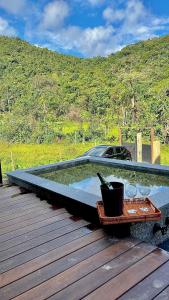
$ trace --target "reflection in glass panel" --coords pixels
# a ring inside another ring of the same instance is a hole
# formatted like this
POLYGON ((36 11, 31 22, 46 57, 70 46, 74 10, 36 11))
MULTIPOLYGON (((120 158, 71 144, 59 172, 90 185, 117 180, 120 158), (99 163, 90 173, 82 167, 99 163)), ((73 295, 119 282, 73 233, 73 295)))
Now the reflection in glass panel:
POLYGON ((99 180, 97 176, 97 172, 101 173, 107 181, 114 181, 121 182, 125 184, 135 184, 137 188, 137 193, 136 197, 142 196, 139 190, 139 186, 146 186, 150 187, 150 195, 159 192, 166 190, 169 192, 169 177, 167 176, 160 175, 137 171, 117 168, 96 163, 87 163, 59 170, 55 169, 47 173, 40 174, 38 175, 42 177, 62 184, 67 185, 76 189, 82 190, 100 196, 100 184, 99 180))

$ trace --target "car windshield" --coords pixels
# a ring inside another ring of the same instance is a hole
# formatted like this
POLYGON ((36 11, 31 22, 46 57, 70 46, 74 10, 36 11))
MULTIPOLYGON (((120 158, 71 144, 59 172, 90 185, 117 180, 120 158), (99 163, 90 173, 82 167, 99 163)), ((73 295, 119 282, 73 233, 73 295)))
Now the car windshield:
POLYGON ((104 153, 107 148, 108 147, 99 147, 91 149, 85 153, 85 155, 96 156, 100 156, 104 153))

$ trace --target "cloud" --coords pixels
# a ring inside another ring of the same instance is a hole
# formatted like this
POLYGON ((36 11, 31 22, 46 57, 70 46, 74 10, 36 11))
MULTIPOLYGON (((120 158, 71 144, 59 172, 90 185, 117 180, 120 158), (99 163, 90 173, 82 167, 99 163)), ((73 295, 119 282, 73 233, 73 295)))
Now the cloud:
POLYGON ((92 5, 92 6, 96 6, 104 3, 106 1, 104 0, 88 0, 88 3, 92 5))
MULTIPOLYGON (((126 45, 157 36, 160 31, 165 32, 165 30, 169 29, 169 18, 162 18, 155 16, 147 9, 142 0, 120 0, 116 1, 94 0, 88 0, 84 3, 89 3, 93 6, 104 3, 104 10, 102 7, 102 19, 99 26, 79 26, 77 21, 76 24, 73 18, 76 16, 78 6, 86 12, 86 6, 83 7, 84 2, 81 0, 74 0, 70 1, 62 0, 55 0, 47 4, 39 14, 38 18, 39 22, 38 26, 34 26, 34 31, 31 26, 29 38, 36 37, 36 41, 42 40, 42 45, 47 44, 49 49, 62 50, 69 52, 70 50, 76 52, 86 57, 91 57, 99 55, 106 56, 121 49, 126 45), (72 14, 72 18, 68 19, 69 23, 65 22, 66 18, 70 17, 70 13, 72 14), (75 13, 73 17, 74 10, 75 7, 75 13)), ((87 6, 90 12, 91 7, 87 6)), ((99 13, 101 10, 99 7, 99 13)))
POLYGON ((55 29, 62 26, 66 17, 69 15, 69 8, 68 4, 64 1, 60 0, 61 1, 55 1, 50 3, 45 6, 42 19, 41 26, 46 29, 55 29))
POLYGON ((126 0, 125 6, 122 8, 121 9, 113 7, 112 5, 105 8, 103 12, 103 18, 110 23, 112 23, 116 21, 124 21, 125 24, 126 22, 131 26, 139 23, 140 21, 143 22, 147 19, 145 18, 150 16, 149 15, 145 8, 140 0, 128 0, 127 2, 126 0))
POLYGON ((0 18, 0 35, 13 36, 17 35, 16 34, 16 32, 14 28, 9 25, 8 21, 4 19, 1 17, 0 18))
POLYGON ((64 28, 56 33, 48 33, 48 37, 49 37, 52 44, 68 50, 73 50, 73 49, 81 53, 85 56, 89 56, 91 57, 101 55, 107 55, 111 53, 112 52, 112 48, 107 47, 107 41, 112 38, 111 37, 115 29, 111 26, 100 26, 92 28, 81 29, 80 27, 76 26, 69 26, 68 28, 64 28))
POLYGON ((125 44, 129 44, 140 40, 144 40, 156 36, 156 32, 159 30, 164 30, 164 27, 169 27, 169 18, 158 18, 151 14, 146 8, 141 0, 127 0, 121 9, 116 8, 111 5, 104 9, 103 14, 103 18, 108 24, 112 24, 117 23, 117 33, 112 38, 112 40, 118 40, 121 45, 125 44))
POLYGON ((130 35, 133 40, 134 41, 146 39, 156 36, 156 32, 162 29, 162 25, 164 30, 164 25, 165 25, 167 29, 169 25, 169 18, 158 18, 158 22, 156 17, 148 11, 140 0, 129 0, 125 11, 125 18, 123 24, 122 22, 121 31, 121 32, 124 38, 125 33, 126 34, 130 35))
POLYGON ((125 15, 123 10, 118 10, 120 9, 115 10, 115 9, 111 7, 107 7, 103 12, 103 18, 109 23, 111 23, 115 21, 122 21, 124 19, 125 15))
POLYGON ((26 0, 0 0, 0 8, 1 8, 8 12, 9 13, 15 14, 19 14, 24 11, 24 10, 26 7, 26 0))

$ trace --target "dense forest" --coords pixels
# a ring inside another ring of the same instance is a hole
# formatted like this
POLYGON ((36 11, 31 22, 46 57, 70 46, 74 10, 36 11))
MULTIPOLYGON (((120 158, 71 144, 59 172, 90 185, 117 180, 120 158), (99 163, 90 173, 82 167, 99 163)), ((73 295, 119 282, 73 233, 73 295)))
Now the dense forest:
POLYGON ((44 48, 39 48, 17 38, 10 38, 1 36, 0 41, 0 139, 12 142, 36 143, 51 142, 64 138, 63 125, 67 122, 79 122, 79 138, 83 128, 85 132, 84 139, 90 139, 91 135, 97 135, 102 134, 100 130, 102 124, 108 127, 119 126, 130 132, 137 129, 142 130, 153 126, 163 143, 169 143, 169 67, 168 63, 169 57, 169 36, 149 40, 125 47, 120 51, 107 57, 98 57, 86 59, 63 55, 44 48), (88 124, 86 128, 82 126, 88 124))

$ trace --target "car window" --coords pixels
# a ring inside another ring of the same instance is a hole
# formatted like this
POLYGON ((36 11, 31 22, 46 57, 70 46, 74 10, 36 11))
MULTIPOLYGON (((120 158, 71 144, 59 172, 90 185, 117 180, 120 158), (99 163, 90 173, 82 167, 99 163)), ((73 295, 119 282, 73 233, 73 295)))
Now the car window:
POLYGON ((104 153, 105 149, 102 147, 98 148, 96 148, 92 149, 85 153, 88 155, 93 156, 100 156, 104 153))
POLYGON ((123 147, 119 148, 121 149, 121 153, 125 153, 126 151, 127 150, 123 147))
POLYGON ((119 154, 122 152, 121 149, 121 147, 116 147, 116 153, 119 154))
POLYGON ((114 154, 113 149, 114 148, 109 148, 106 152, 105 154, 108 155, 113 155, 114 154))

